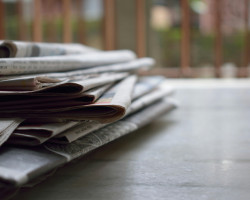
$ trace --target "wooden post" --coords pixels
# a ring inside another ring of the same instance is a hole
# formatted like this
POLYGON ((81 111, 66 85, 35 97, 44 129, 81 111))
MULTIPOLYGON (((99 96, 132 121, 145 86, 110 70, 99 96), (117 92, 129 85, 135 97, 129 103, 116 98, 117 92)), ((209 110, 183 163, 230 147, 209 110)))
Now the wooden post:
POLYGON ((243 66, 241 73, 238 75, 241 77, 246 77, 248 76, 247 72, 247 68, 250 60, 250 44, 249 33, 250 35, 249 28, 249 24, 248 26, 249 20, 249 0, 245 0, 244 3, 244 22, 245 36, 245 40, 244 44, 245 44, 244 48, 243 59, 243 66))
POLYGON ((86 43, 85 25, 85 21, 84 20, 82 11, 84 0, 78 0, 76 1, 77 11, 77 36, 78 42, 83 44, 86 43))
POLYGON ((116 47, 116 42, 115 23, 115 0, 104 0, 104 49, 107 50, 114 50, 116 47))
POLYGON ((222 45, 223 45, 222 38, 221 21, 222 23, 221 10, 222 12, 221 0, 214 0, 213 5, 214 3, 214 20, 215 38, 215 75, 216 77, 220 77, 221 75, 221 69, 223 56, 222 45))
POLYGON ((191 75, 190 60, 190 13, 189 4, 189 0, 181 0, 181 11, 182 15, 181 26, 181 36, 182 34, 181 41, 181 70, 182 74, 184 77, 188 77, 191 75))
POLYGON ((33 27, 33 41, 40 42, 42 41, 42 22, 41 7, 42 5, 41 0, 34 0, 34 12, 33 16, 34 14, 33 27))
POLYGON ((4 18, 5 20, 4 11, 4 4, 2 0, 0 0, 0 39, 5 39, 5 27, 4 18))
POLYGON ((56 30, 55 17, 54 8, 55 10, 55 5, 56 1, 51 1, 52 0, 48 1, 44 1, 46 2, 46 8, 48 11, 48 15, 46 20, 47 22, 47 26, 46 37, 47 41, 52 42, 56 42, 57 39, 56 34, 56 30))
POLYGON ((136 49, 138 57, 145 57, 146 55, 146 26, 145 5, 145 0, 136 0, 136 49))
POLYGON ((64 43, 68 43, 72 42, 72 35, 71 18, 71 1, 69 0, 63 0, 63 41, 64 43))
POLYGON ((26 25, 24 21, 23 12, 23 0, 18 0, 17 3, 17 13, 18 19, 17 17, 18 23, 18 39, 21 40, 26 40, 27 38, 27 29, 26 25))

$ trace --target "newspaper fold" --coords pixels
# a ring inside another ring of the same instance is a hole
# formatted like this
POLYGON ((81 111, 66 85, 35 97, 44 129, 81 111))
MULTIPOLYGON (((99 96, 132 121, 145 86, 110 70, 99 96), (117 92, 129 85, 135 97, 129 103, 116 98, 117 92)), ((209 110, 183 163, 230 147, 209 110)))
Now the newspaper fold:
POLYGON ((55 84, 56 83, 60 83, 63 81, 58 79, 46 77, 42 76, 44 77, 26 78, 22 78, 12 79, 0 81, 0 91, 30 91, 37 90, 43 88, 48 87, 55 84))
MULTIPOLYGON (((16 102, 10 102, 14 105, 5 105, 5 109, 15 109, 15 111, 26 109, 32 110, 43 109, 51 109, 56 108, 56 109, 69 107, 70 108, 74 106, 79 106, 83 105, 92 104, 109 88, 110 88, 111 84, 106 84, 108 85, 101 86, 91 89, 76 96, 70 96, 67 98, 60 98, 62 99, 56 98, 44 98, 28 99, 26 102, 22 101, 24 103, 22 104, 18 102, 14 104, 16 102)), ((0 110, 4 110, 4 109, 0 109, 0 110)), ((1 107, 1 102, 0 105, 1 107)))
POLYGON ((145 125, 155 119, 159 118, 159 116, 171 110, 175 107, 175 103, 170 100, 163 100, 155 103, 134 114, 112 124, 102 129, 96 131, 70 144, 65 145, 59 144, 48 143, 44 145, 45 149, 41 146, 36 148, 12 147, 4 146, 0 154, 0 178, 4 183, 8 183, 14 186, 20 186, 35 178, 40 176, 47 172, 48 172, 75 158, 79 157, 107 143, 134 131, 145 125))
POLYGON ((25 121, 22 119, 15 118, 13 119, 0 119, 0 146, 9 138, 12 133, 18 126, 22 121, 25 121))
MULTIPOLYGON (((10 101, 14 100, 14 103, 18 103, 19 98, 17 97, 23 97, 19 100, 23 101, 28 100, 32 96, 37 96, 42 97, 40 96, 49 97, 69 96, 76 95, 81 96, 82 93, 90 89, 114 82, 122 79, 128 76, 128 73, 123 72, 121 73, 108 73, 96 74, 84 76, 77 77, 77 79, 69 79, 54 83, 51 83, 51 85, 34 90, 30 91, 0 91, 0 95, 1 97, 0 102, 0 106, 3 105, 7 105, 12 103, 10 101)), ((34 79, 30 81, 25 79, 25 80, 21 79, 21 81, 25 81, 26 85, 27 88, 29 83, 31 88, 32 87, 34 79)), ((13 83, 15 80, 19 81, 19 79, 12 79, 13 83)), ((0 81, 0 86, 2 82, 6 82, 4 81, 0 81)), ((8 82, 10 81, 5 81, 8 82)))
POLYGON ((98 99, 95 103, 87 105, 83 105, 68 107, 41 109, 33 110, 35 109, 15 110, 17 109, 11 110, 4 110, 3 107, 0 112, 2 117, 10 117, 14 115, 23 118, 56 118, 72 120, 83 120, 88 119, 95 120, 99 121, 103 123, 109 123, 117 120, 121 118, 125 113, 131 102, 131 97, 133 89, 137 79, 136 75, 131 75, 118 83, 114 86, 98 99))
POLYGON ((22 110, 27 109, 31 110, 36 109, 46 109, 70 107, 75 106, 91 104, 95 102, 106 90, 110 88, 112 84, 105 84, 107 85, 100 86, 78 94, 79 95, 75 95, 60 97, 32 97, 34 98, 29 97, 20 99, 17 101, 13 100, 8 102, 4 101, 5 102, 0 102, 0 112, 5 110, 9 110, 9 109, 17 111, 21 109, 22 110))
POLYGON ((34 146, 42 144, 50 138, 72 127, 76 126, 80 122, 69 121, 71 122, 61 123, 56 123, 40 124, 35 126, 33 125, 31 130, 29 125, 24 125, 17 128, 12 134, 10 138, 6 143, 34 146), (56 129, 54 128, 57 127, 56 129))
POLYGON ((126 50, 117 50, 119 51, 92 52, 85 54, 74 55, 58 56, 33 57, 27 58, 4 58, 0 59, 0 75, 28 74, 37 73, 51 72, 58 71, 77 70, 78 69, 91 67, 110 64, 130 61, 135 59, 135 55, 132 51, 126 50))

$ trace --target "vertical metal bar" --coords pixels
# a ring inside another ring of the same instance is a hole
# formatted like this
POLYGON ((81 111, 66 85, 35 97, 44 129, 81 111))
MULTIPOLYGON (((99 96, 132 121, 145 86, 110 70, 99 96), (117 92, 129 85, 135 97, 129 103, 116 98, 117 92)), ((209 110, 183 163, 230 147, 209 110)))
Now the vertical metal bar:
POLYGON ((63 0, 63 41, 64 43, 68 43, 72 42, 72 36, 71 19, 71 1, 69 0, 63 0))
POLYGON ((42 41, 42 22, 41 7, 42 5, 41 0, 34 0, 34 12, 33 16, 34 14, 33 27, 33 41, 40 42, 42 41))
POLYGON ((25 25, 23 14, 23 0, 18 0, 17 3, 17 14, 18 18, 17 16, 18 24, 18 39, 21 40, 26 40, 27 38, 27 31, 26 33, 27 29, 26 24, 25 25))
POLYGON ((249 25, 249 0, 245 0, 244 3, 244 23, 245 35, 245 39, 244 43, 245 45, 244 49, 243 66, 243 71, 241 75, 241 77, 247 77, 247 69, 250 59, 250 38, 249 25))
POLYGON ((190 76, 190 70, 191 72, 190 65, 190 13, 189 4, 189 0, 181 0, 181 14, 182 18, 181 25, 181 36, 182 34, 181 41, 181 71, 183 76, 190 76))
POLYGON ((145 57, 146 53, 146 28, 145 9, 145 0, 136 0, 136 49, 138 57, 145 57))
POLYGON ((4 4, 2 0, 0 0, 0 39, 5 39, 5 27, 4 18, 5 20, 4 13, 4 4))
POLYGON ((76 4, 77 8, 77 26, 78 24, 77 36, 78 42, 84 44, 86 41, 85 26, 85 22, 83 16, 82 7, 83 9, 84 0, 77 0, 76 4))
POLYGON ((104 0, 104 49, 107 50, 111 50, 115 49, 116 44, 115 42, 116 38, 115 27, 115 0, 104 0))
POLYGON ((214 3, 214 20, 215 38, 215 75, 216 77, 220 77, 221 75, 221 70, 220 70, 222 63, 223 58, 222 39, 222 34, 221 25, 222 19, 221 14, 222 8, 221 4, 222 4, 221 0, 214 0, 213 5, 214 3))

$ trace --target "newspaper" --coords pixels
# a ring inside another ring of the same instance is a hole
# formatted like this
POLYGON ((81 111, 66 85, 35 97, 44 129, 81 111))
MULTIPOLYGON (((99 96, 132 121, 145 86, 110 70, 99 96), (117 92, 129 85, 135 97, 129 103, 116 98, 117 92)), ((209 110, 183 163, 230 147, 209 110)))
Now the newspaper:
MULTIPOLYGON (((128 73, 123 72, 121 73, 108 73, 96 74, 84 76, 80 76, 73 79, 62 80, 58 82, 50 84, 35 90, 27 91, 0 91, 0 96, 2 96, 0 102, 10 101, 13 100, 18 101, 17 96, 44 96, 48 97, 54 96, 52 97, 64 96, 79 95, 83 93, 83 92, 93 88, 114 82, 122 79, 128 76, 128 73)), ((35 82, 36 82, 37 78, 41 78, 39 77, 33 79, 29 81, 25 80, 26 84, 26 87, 29 87, 28 84, 31 83, 30 88, 34 81, 35 82)), ((17 79, 13 79, 14 82, 17 79)), ((25 81, 22 78, 21 81, 25 81)))
POLYGON ((83 120, 88 119, 95 120, 99 121, 103 123, 109 123, 117 120, 121 118, 125 113, 131 102, 131 97, 134 86, 136 82, 137 77, 135 75, 131 75, 118 83, 114 86, 98 99, 95 103, 87 105, 83 105, 66 107, 59 108, 35 109, 13 110, 7 109, 5 111, 3 107, 0 112, 1 116, 6 117, 10 117, 14 115, 23 118, 56 118, 72 120, 83 120))
POLYGON ((156 87, 160 85, 160 83, 164 81, 166 79, 162 76, 146 76, 144 77, 140 77, 133 92, 132 98, 135 99, 144 95, 156 88, 156 87))
MULTIPOLYGON (((8 143, 15 144, 19 144, 32 146, 39 145, 51 138, 62 132, 66 131, 66 130, 75 126, 81 122, 72 121, 56 123, 41 123, 41 120, 40 123, 34 123, 36 124, 29 123, 25 123, 17 127, 12 134, 8 141, 8 143)), ((108 86, 104 86, 97 88, 91 90, 86 92, 88 96, 87 100, 90 101, 87 103, 92 103, 97 100, 100 96, 110 85, 106 85, 108 86)), ((72 105, 74 105, 73 103, 78 103, 79 105, 79 101, 75 101, 75 102, 72 99, 69 103, 72 105)), ((58 106, 66 106, 66 104, 61 104, 58 106)), ((51 104, 54 108, 55 103, 51 104)), ((48 107, 48 104, 45 105, 48 107)), ((29 106, 31 105, 27 105, 25 106, 29 106)))
POLYGON ((0 58, 24 57, 31 57, 52 56, 58 55, 75 54, 81 54, 96 51, 98 50, 96 49, 79 44, 69 44, 49 43, 27 42, 20 41, 16 41, 4 40, 0 45, 0 58))
POLYGON ((9 98, 2 99, 2 101, 0 101, 0 106, 2 111, 7 110, 15 110, 15 112, 19 110, 23 110, 27 109, 31 110, 38 109, 48 109, 52 108, 69 107, 83 105, 94 103, 106 90, 110 88, 113 83, 109 84, 106 84, 102 86, 99 86, 89 90, 83 92, 76 95, 70 95, 58 97, 54 96, 50 97, 37 96, 31 97, 33 96, 25 96, 21 98, 19 96, 18 100, 14 100, 16 96, 11 96, 12 100, 9 98))
POLYGON ((141 68, 150 69, 148 68, 152 67, 155 63, 154 59, 145 57, 146 58, 142 58, 134 59, 134 60, 122 63, 117 63, 109 65, 104 65, 90 68, 79 70, 65 72, 53 73, 48 73, 42 74, 42 75, 55 78, 62 78, 76 76, 89 74, 93 74, 111 72, 124 72, 135 71, 141 68))
POLYGON ((7 75, 24 74, 41 73, 59 71, 76 70, 78 69, 91 67, 116 63, 127 62, 135 59, 135 55, 132 51, 128 50, 116 50, 118 51, 92 52, 85 54, 74 55, 54 56, 37 57, 19 58, 4 58, 0 59, 0 75, 7 75))
POLYGON ((8 109, 14 109, 17 111, 21 109, 22 110, 27 109, 32 110, 45 109, 49 109, 56 108, 56 109, 68 107, 92 104, 109 88, 111 87, 111 83, 106 85, 97 87, 89 90, 74 98, 71 97, 59 99, 59 98, 54 99, 52 98, 37 98, 34 100, 27 100, 26 102, 22 101, 22 103, 17 102, 17 104, 12 104, 15 103, 11 101, 12 105, 6 105, 6 102, 5 105, 5 110, 8 109))
POLYGON ((151 92, 145 95, 140 98, 136 99, 127 110, 126 115, 130 115, 130 114, 135 112, 147 106, 148 106, 156 101, 157 101, 163 98, 172 94, 173 94, 173 90, 174 91, 172 87, 165 87, 163 88, 158 88, 151 92))
MULTIPOLYGON (((102 124, 96 121, 89 120, 85 120, 78 123, 77 125, 66 131, 62 132, 61 126, 64 126, 64 123, 54 123, 56 124, 50 123, 49 126, 49 130, 46 130, 47 126, 46 125, 42 126, 39 124, 35 124, 31 126, 19 126, 12 136, 8 142, 10 143, 14 140, 15 143, 19 143, 27 145, 39 145, 52 137, 51 141, 55 142, 64 143, 68 143, 73 141, 93 131, 105 126, 105 124, 102 124), (44 132, 48 131, 52 131, 60 134, 58 135, 54 134, 50 136, 45 139, 44 137, 40 137, 36 130, 43 130, 44 132), (20 133, 19 129, 24 130, 20 133), (60 129, 62 133, 57 130, 60 129), (31 132, 33 134, 27 134, 31 132)), ((146 106, 160 98, 169 94, 172 92, 172 88, 164 88, 164 90, 158 90, 148 95, 143 98, 142 96, 148 93, 154 89, 159 86, 159 84, 165 79, 160 76, 150 76, 148 77, 140 77, 138 81, 135 86, 132 96, 133 101, 127 113, 128 114, 140 109, 142 105, 146 106), (134 101, 137 97, 141 97, 139 101, 134 101)))
POLYGON ((0 179, 6 184, 14 186, 20 186, 35 178, 40 176, 56 168, 73 159, 83 155, 105 144, 129 133, 141 127, 155 119, 159 118, 159 116, 171 110, 175 107, 175 103, 170 100, 162 100, 136 113, 121 120, 94 132, 70 144, 65 145, 61 144, 46 143, 44 146, 46 149, 42 147, 32 148, 33 149, 22 147, 4 146, 0 155, 0 179))
POLYGON ((2 119, 1 117, 0 122, 0 146, 8 139, 16 127, 18 127, 18 125, 24 120, 22 119, 15 118, 13 119, 2 119))
MULTIPOLYGON (((94 121, 88 120, 90 121, 85 121, 80 123, 72 128, 67 130, 51 139, 50 142, 60 143, 64 144, 66 143, 70 143, 90 133, 103 127, 107 125, 108 124, 102 124, 96 121, 94 121)), ((173 91, 173 89, 171 88, 167 88, 163 89, 158 89, 141 97, 134 101, 132 103, 129 108, 128 108, 125 116, 126 116, 130 115, 143 108, 148 106, 161 99, 165 97, 170 95, 173 91)))
POLYGON ((44 150, 44 148, 27 148, 19 146, 20 147, 8 146, 6 145, 1 148, 0 161, 0 182, 5 183, 6 187, 15 187, 20 186, 37 177, 43 175, 47 172, 56 168, 66 163, 66 159, 63 157, 49 152, 44 150))
POLYGON ((33 78, 21 78, 11 79, 0 81, 0 91, 30 91, 37 90, 43 88, 48 87, 55 84, 56 83, 60 83, 63 81, 58 79, 46 77, 35 77, 33 78))
POLYGON ((145 57, 147 58, 139 58, 131 61, 120 63, 119 63, 108 65, 94 67, 78 70, 54 73, 55 72, 50 73, 46 73, 23 75, 15 76, 17 75, 12 75, 0 77, 0 80, 5 80, 19 78, 34 78, 38 76, 44 76, 52 78, 71 78, 77 76, 84 76, 90 74, 94 74, 112 72, 133 72, 143 68, 144 69, 148 69, 154 65, 155 63, 154 59, 145 57))
POLYGON ((66 130, 79 124, 79 122, 69 121, 71 122, 61 123, 48 123, 44 124, 28 125, 19 126, 12 134, 7 143, 34 146, 42 144, 50 138, 53 137, 61 132, 66 130))
POLYGON ((63 156, 67 158, 68 162, 85 154, 107 143, 136 130, 157 118, 161 115, 174 108, 175 104, 170 101, 163 100, 150 106, 145 108, 141 111, 135 114, 114 123, 103 128, 93 132, 71 143, 67 144, 63 144, 45 143, 44 146, 49 150, 63 156))

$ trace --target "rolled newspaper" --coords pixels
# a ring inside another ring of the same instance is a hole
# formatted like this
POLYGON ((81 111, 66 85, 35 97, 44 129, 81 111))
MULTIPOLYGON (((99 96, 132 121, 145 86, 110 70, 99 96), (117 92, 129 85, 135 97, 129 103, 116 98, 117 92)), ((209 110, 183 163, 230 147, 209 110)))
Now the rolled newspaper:
POLYGON ((95 51, 99 50, 79 44, 72 44, 74 43, 69 44, 49 43, 30 42, 18 41, 4 40, 0 45, 0 58, 24 57, 34 57, 51 56, 60 55, 77 54, 81 54, 95 51))

